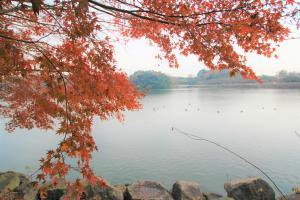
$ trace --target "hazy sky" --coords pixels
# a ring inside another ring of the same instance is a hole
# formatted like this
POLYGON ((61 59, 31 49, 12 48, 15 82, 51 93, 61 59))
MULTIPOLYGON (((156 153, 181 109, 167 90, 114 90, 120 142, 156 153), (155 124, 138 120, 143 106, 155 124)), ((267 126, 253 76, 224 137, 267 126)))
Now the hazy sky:
MULTIPOLYGON (((191 75, 195 76, 199 70, 205 68, 205 65, 197 60, 196 56, 184 57, 179 58, 180 67, 176 69, 168 67, 168 63, 155 59, 155 55, 157 55, 158 50, 156 47, 150 46, 146 40, 142 39, 140 40, 133 40, 129 42, 125 45, 119 44, 116 45, 116 54, 117 66, 127 73, 129 75, 138 70, 151 70, 160 71, 169 75, 176 76, 187 76, 191 75)), ((300 72, 300 38, 295 40, 288 40, 282 43, 280 47, 277 52, 279 59, 273 58, 267 58, 260 56, 252 54, 248 56, 248 64, 253 67, 253 68, 258 75, 263 74, 272 75, 276 74, 279 70, 295 71, 300 72)))

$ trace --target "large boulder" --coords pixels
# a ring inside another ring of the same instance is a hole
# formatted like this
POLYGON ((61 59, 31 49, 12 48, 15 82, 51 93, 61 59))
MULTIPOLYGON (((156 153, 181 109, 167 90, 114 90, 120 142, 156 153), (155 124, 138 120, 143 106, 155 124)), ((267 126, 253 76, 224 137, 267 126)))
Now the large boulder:
POLYGON ((139 181, 132 184, 128 185, 124 196, 126 200, 173 200, 173 199, 168 191, 160 183, 153 181, 139 181))
POLYGON ((6 172, 4 173, 0 173, 0 193, 3 194, 12 191, 17 188, 20 184, 19 174, 14 172, 6 172))
POLYGON ((92 185, 88 185, 87 187, 86 185, 86 191, 84 195, 85 197, 85 199, 91 200, 95 199, 108 200, 122 200, 124 199, 123 192, 122 190, 116 187, 108 185, 106 186, 101 187, 97 185, 93 186, 92 185))
POLYGON ((182 181, 177 181, 177 182, 173 184, 172 191, 172 195, 175 200, 202 200, 203 198, 201 193, 199 184, 194 182, 182 181))
POLYGON ((19 196, 23 197, 23 200, 31 200, 35 199, 37 194, 37 190, 35 189, 34 188, 34 183, 29 180, 28 177, 22 174, 19 174, 20 183, 18 187, 14 190, 19 194, 19 196))
POLYGON ((33 185, 30 181, 28 177, 23 174, 10 171, 2 173, 0 173, 0 198, 6 199, 10 198, 11 199, 18 199, 16 198, 27 200, 31 200, 35 197, 37 192, 33 189, 33 185))
POLYGON ((127 184, 117 184, 112 186, 114 187, 114 188, 120 191, 124 194, 125 193, 127 188, 127 184))
POLYGON ((240 179, 225 183, 224 187, 227 192, 229 198, 230 197, 231 197, 236 200, 275 200, 275 194, 273 190, 267 182, 258 177, 252 177, 250 178, 240 179))
MULTIPOLYGON (((106 186, 92 185, 87 182, 83 181, 82 184, 84 191, 80 196, 80 200, 124 200, 123 191, 124 193, 125 189, 122 189, 121 185, 117 187, 112 186, 108 184, 106 186)), ((68 194, 68 191, 64 191, 60 197, 60 200, 64 200, 68 194)), ((54 198, 50 200, 56 200, 58 199, 54 198)))

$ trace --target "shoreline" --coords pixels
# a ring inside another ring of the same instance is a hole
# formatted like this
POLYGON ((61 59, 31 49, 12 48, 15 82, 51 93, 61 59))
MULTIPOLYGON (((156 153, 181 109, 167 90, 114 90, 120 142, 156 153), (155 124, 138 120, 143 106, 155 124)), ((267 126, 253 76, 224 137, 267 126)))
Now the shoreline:
MULTIPOLYGON (((264 180, 259 177, 248 177, 246 178, 234 180, 224 183, 224 189, 228 195, 224 196, 213 192, 203 192, 198 182, 186 181, 176 181, 170 189, 156 181, 143 180, 128 184, 107 185, 106 187, 95 186, 88 184, 84 184, 84 191, 81 200, 94 200, 98 199, 105 200, 276 200, 281 198, 276 198, 274 189, 264 180)), ((59 184, 55 187, 50 187, 49 183, 41 184, 38 189, 34 189, 33 182, 25 175, 17 172, 9 171, 7 172, 0 173, 0 199, 7 200, 15 199, 26 200, 37 200, 41 199, 54 200, 62 200, 65 196, 68 193, 64 184, 59 184), (42 198, 40 195, 41 188, 46 188, 46 198, 42 198)), ((295 200, 300 200, 300 193, 294 193, 289 195, 282 199, 295 200)))

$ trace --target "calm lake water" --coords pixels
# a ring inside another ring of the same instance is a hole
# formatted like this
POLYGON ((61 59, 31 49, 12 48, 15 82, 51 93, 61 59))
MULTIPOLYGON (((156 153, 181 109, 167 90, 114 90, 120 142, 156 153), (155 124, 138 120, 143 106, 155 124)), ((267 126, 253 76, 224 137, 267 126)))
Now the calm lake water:
MULTIPOLYGON (((157 91, 146 96, 142 101, 143 109, 139 111, 125 113, 125 121, 121 123, 113 119, 102 122, 96 118, 93 128, 93 133, 100 151, 94 154, 92 164, 97 174, 103 176, 112 184, 121 183, 127 183, 143 179, 158 180, 169 188, 177 180, 190 180, 199 182, 203 191, 212 191, 224 194, 223 184, 228 180, 250 176, 263 176, 257 170, 230 154, 211 144, 190 139, 185 136, 171 130, 172 126, 197 135, 217 142, 242 155, 260 167, 273 178, 283 191, 290 192, 292 187, 300 185, 300 138, 296 137, 295 130, 300 134, 300 89, 252 89, 199 88, 195 89, 180 89, 157 91)), ((49 149, 54 148, 58 141, 53 132, 42 132, 38 130, 18 130, 13 134, 6 133, 4 129, 5 120, 1 120, 0 149, 0 171, 13 170, 28 173, 37 168, 39 158, 49 149)))

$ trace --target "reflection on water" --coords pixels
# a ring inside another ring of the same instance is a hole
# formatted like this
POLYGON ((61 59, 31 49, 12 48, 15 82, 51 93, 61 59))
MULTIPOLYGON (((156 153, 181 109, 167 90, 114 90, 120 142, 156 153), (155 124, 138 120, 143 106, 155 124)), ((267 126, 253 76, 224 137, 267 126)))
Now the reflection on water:
MULTIPOLYGON (((97 174, 102 176, 112 183, 126 183, 141 179, 147 179, 158 180, 170 187, 176 180, 192 180, 200 183, 204 191, 211 191, 224 193, 223 183, 228 180, 236 178, 257 175, 262 176, 258 171, 232 155, 208 143, 191 140, 184 136, 171 131, 171 127, 175 126, 183 130, 215 141, 237 152, 256 164, 269 174, 285 192, 290 192, 292 187, 300 184, 300 139, 295 135, 295 131, 300 130, 300 94, 300 90, 260 89, 239 89, 202 88, 198 89, 184 89, 157 91, 147 95, 143 101, 143 109, 137 112, 126 113, 125 121, 121 123, 113 119, 103 122, 96 119, 93 128, 93 132, 100 151, 94 154, 93 165, 97 174)), ((25 166, 38 167, 37 160, 44 154, 47 149, 54 147, 58 140, 52 132, 42 133, 38 130, 29 131, 19 130, 13 134, 8 134, 3 131, 0 137, 0 171, 10 170, 25 171, 25 166)), ((4 123, 2 119, 2 128, 4 123)))

